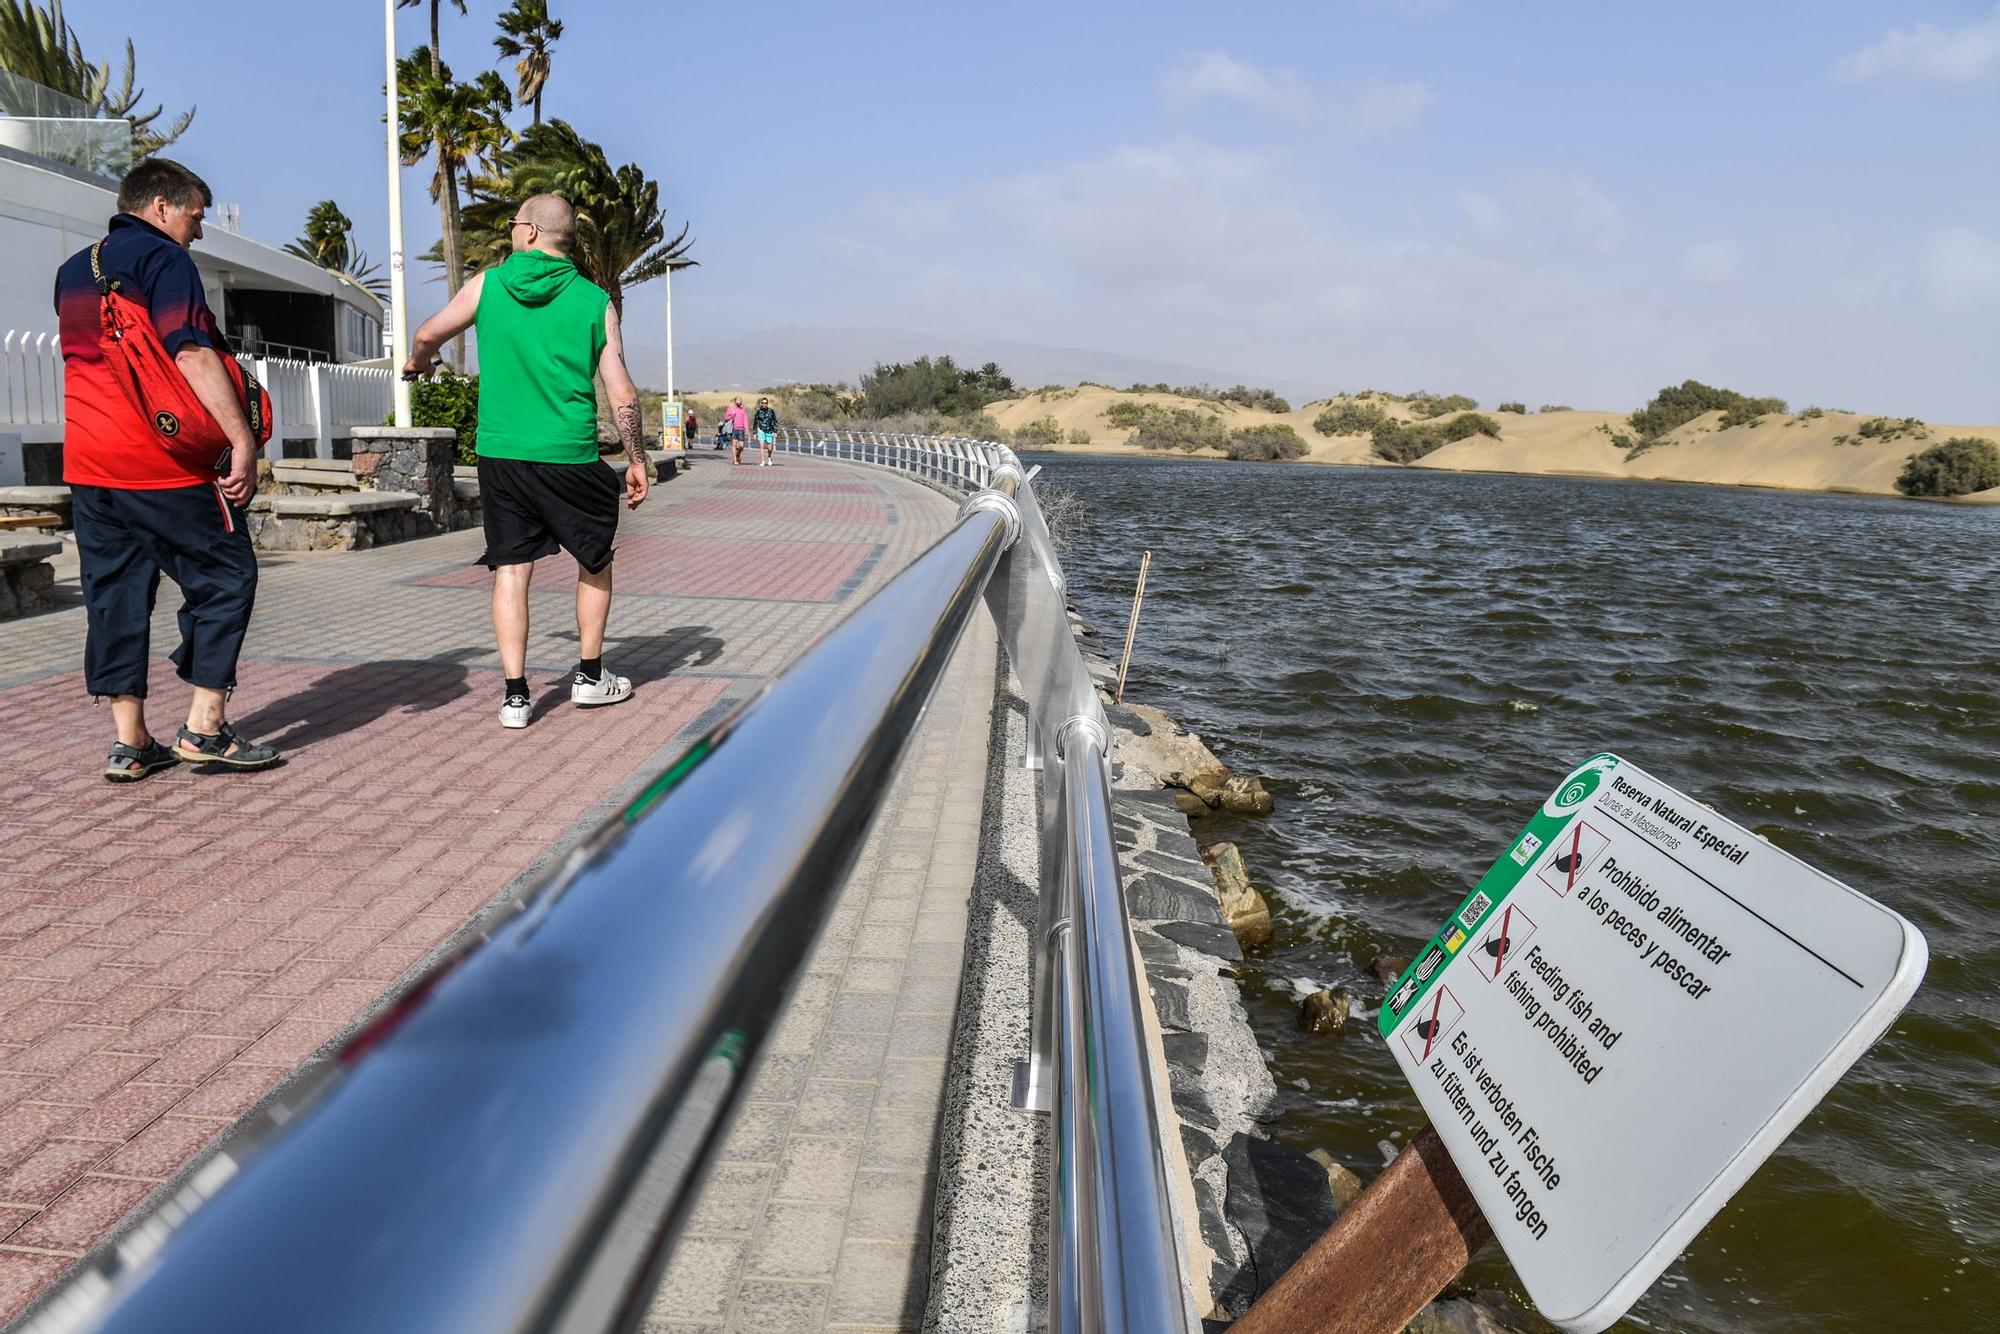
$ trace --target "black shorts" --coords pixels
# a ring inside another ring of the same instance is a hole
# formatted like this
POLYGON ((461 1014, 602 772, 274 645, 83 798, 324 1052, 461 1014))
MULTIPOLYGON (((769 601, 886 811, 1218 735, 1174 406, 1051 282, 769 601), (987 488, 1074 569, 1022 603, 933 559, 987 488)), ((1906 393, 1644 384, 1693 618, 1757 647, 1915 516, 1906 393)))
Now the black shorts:
POLYGON ((477 460, 483 527, 488 547, 478 562, 489 567, 530 563, 555 552, 559 546, 573 556, 586 571, 595 574, 610 564, 624 486, 621 474, 600 462, 565 464, 485 457, 477 460))

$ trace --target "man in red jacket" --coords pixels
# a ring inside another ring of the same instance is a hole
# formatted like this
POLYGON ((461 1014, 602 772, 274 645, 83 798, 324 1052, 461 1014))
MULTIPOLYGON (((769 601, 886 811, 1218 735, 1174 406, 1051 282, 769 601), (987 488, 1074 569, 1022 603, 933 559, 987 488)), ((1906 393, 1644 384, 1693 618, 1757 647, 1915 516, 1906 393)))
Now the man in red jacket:
POLYGON ((180 760, 246 769, 267 767, 278 759, 275 749, 246 741, 224 719, 254 599, 258 571, 243 517, 256 483, 257 446, 241 399, 221 360, 229 351, 203 295, 200 274, 187 248, 202 235, 202 220, 213 193, 192 170, 165 158, 147 158, 126 174, 97 264, 125 297, 146 308, 163 347, 230 443, 226 458, 196 464, 168 452, 125 390, 104 350, 100 295, 89 247, 68 259, 58 271, 54 293, 65 365, 64 481, 69 484, 87 615, 85 682, 93 697, 110 697, 117 736, 104 772, 111 781, 135 781, 180 760), (180 645, 172 657, 180 676, 194 688, 190 711, 171 749, 152 736, 145 718, 151 618, 162 572, 181 588, 180 645))

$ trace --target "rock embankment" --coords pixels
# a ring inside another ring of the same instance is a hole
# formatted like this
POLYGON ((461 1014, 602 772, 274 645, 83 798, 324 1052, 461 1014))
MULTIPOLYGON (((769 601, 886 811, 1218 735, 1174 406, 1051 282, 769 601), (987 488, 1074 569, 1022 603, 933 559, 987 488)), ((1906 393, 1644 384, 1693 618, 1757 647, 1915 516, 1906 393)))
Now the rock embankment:
MULTIPOLYGON (((1308 1153, 1271 1138, 1267 1129, 1278 1117, 1275 1087, 1243 1003, 1239 973, 1246 951, 1263 946, 1273 936, 1272 914, 1234 842, 1197 843, 1195 822, 1215 812, 1270 814, 1275 803, 1258 778, 1231 772, 1202 741, 1161 710, 1140 703, 1110 703, 1111 665, 1095 653, 1079 620, 1079 647, 1102 691, 1112 736, 1114 822, 1136 947, 1144 963, 1166 1068, 1171 1118, 1191 1186, 1196 1237, 1188 1238, 1197 1306, 1212 1329, 1237 1319, 1296 1262, 1365 1188, 1361 1179, 1320 1149, 1308 1153)), ((1414 1334, 1537 1334, 1551 1328, 1498 1292, 1434 1301, 1409 1325, 1414 1334)), ((1351 997, 1328 990, 1306 998, 1299 1019, 1309 1032, 1332 1034, 1346 1025, 1351 997)))

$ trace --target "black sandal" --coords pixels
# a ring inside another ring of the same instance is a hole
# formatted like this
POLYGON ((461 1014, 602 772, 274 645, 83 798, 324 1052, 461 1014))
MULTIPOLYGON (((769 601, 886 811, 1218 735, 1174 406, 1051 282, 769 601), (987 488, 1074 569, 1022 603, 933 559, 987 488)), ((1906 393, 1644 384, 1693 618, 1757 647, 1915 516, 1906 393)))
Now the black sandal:
POLYGON ((104 773, 107 780, 114 782, 137 782, 160 770, 178 763, 180 756, 154 739, 150 739, 144 746, 133 746, 118 742, 110 748, 104 773))
POLYGON ((246 770, 262 769, 276 762, 280 756, 275 747, 250 743, 225 722, 214 735, 197 733, 184 726, 179 729, 173 751, 178 758, 192 763, 221 765, 246 770))

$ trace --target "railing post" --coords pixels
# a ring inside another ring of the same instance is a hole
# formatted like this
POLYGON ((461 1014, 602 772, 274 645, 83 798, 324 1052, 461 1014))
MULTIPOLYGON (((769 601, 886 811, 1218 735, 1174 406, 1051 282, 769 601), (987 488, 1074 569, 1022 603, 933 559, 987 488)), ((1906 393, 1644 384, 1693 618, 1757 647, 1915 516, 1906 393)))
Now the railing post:
POLYGON ((315 426, 314 455, 318 460, 332 459, 333 430, 333 397, 330 368, 324 364, 314 364, 308 372, 312 412, 315 426))

